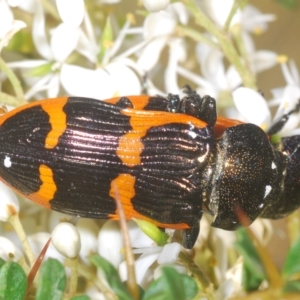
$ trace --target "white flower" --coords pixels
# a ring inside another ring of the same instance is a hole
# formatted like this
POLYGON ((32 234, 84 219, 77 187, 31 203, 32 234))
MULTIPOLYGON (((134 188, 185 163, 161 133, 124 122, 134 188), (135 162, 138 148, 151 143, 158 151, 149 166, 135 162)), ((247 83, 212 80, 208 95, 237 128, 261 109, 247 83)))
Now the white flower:
POLYGON ((91 26, 87 15, 85 15, 85 22, 87 30, 86 34, 81 31, 77 49, 76 50, 88 58, 95 66, 101 63, 101 67, 87 68, 80 66, 65 64, 62 67, 60 75, 61 82, 64 88, 70 95, 83 96, 94 98, 103 99, 110 98, 114 96, 123 96, 133 94, 140 94, 141 90, 141 86, 140 81, 137 75, 141 73, 136 63, 127 57, 138 51, 141 45, 136 48, 126 50, 117 56, 116 53, 122 45, 129 29, 130 22, 127 21, 114 41, 112 47, 105 52, 102 62, 98 62, 98 53, 100 50, 96 43, 95 34, 91 26))
MULTIPOLYGON (((283 62, 281 65, 283 75, 287 84, 285 87, 278 88, 271 90, 273 98, 270 102, 271 106, 275 105, 279 105, 278 109, 274 117, 274 121, 278 119, 283 115, 294 109, 299 102, 300 96, 300 82, 299 73, 296 65, 294 61, 290 60, 288 64, 283 62)), ((299 124, 299 114, 294 113, 290 116, 288 121, 280 133, 284 136, 291 135, 300 134, 300 130, 294 128, 297 128, 299 124)))
POLYGON ((65 24, 71 27, 76 28, 82 23, 84 15, 84 1, 82 0, 56 0, 56 3, 59 14, 65 24))
POLYGON ((143 0, 143 3, 147 10, 151 12, 158 12, 158 11, 166 9, 170 3, 170 0, 143 0))
POLYGON ((217 291, 216 292, 216 298, 217 300, 221 300, 228 299, 234 296, 239 292, 242 290, 243 259, 239 259, 232 268, 231 268, 227 271, 225 275, 225 279, 221 282, 219 287, 217 291))
POLYGON ((214 98, 218 100, 218 96, 225 91, 231 91, 238 87, 242 83, 241 78, 233 66, 229 66, 226 71, 223 60, 223 54, 219 50, 213 49, 206 45, 199 42, 196 47, 196 54, 201 67, 201 72, 203 75, 203 77, 200 76, 187 70, 182 67, 178 66, 177 70, 179 74, 191 80, 198 85, 197 91, 198 91, 200 95, 209 95, 214 98))
MULTIPOLYGON (((177 243, 173 243, 167 244, 163 247, 158 246, 146 235, 145 235, 134 221, 127 222, 131 244, 133 249, 133 253, 137 258, 135 261, 135 268, 137 283, 145 287, 153 278, 154 273, 157 266, 153 263, 157 262, 158 265, 170 265, 174 266, 177 260, 177 258, 181 249, 181 245, 177 243)), ((120 270, 119 271, 120 276, 123 281, 127 280, 127 268, 123 253, 123 242, 119 224, 115 221, 107 221, 103 226, 99 232, 98 241, 98 253, 120 270)))
POLYGON ((123 247, 123 242, 119 224, 118 222, 109 220, 102 227, 99 232, 98 239, 98 254, 107 260, 116 267, 120 264, 123 259, 122 249, 123 247))
MULTIPOLYGON (((229 15, 231 9, 234 3, 234 0, 199 0, 198 3, 203 11, 220 27, 224 27, 226 21, 229 15)), ((241 12, 242 11, 238 10, 233 19, 231 23, 231 26, 235 25, 236 23, 240 23, 241 19, 241 12)))
MULTIPOLYGON (((177 243, 173 243, 167 244, 163 247, 158 246, 146 235, 145 235, 134 221, 129 221, 128 226, 131 243, 133 249, 133 253, 138 257, 135 261, 135 271, 138 284, 142 286, 146 286, 153 278, 157 266, 153 263, 157 262, 159 266, 160 265, 170 265, 174 266, 178 256, 181 249, 181 245, 177 243)), ((127 271, 126 262, 124 261, 119 264, 119 272, 120 276, 123 281, 127 280, 127 271)))
POLYGON ((85 219, 81 218, 77 224, 76 226, 80 235, 81 243, 81 249, 79 254, 81 259, 85 264, 90 265, 89 256, 92 254, 97 253, 97 249, 98 241, 97 243, 98 226, 96 225, 94 220, 90 219, 85 219))
MULTIPOLYGON (((35 257, 38 257, 45 245, 51 237, 50 233, 46 232, 38 232, 36 233, 28 236, 28 241, 33 252, 35 257)), ((50 244, 47 251, 45 255, 44 261, 48 258, 55 258, 59 260, 60 262, 64 262, 65 258, 64 256, 57 251, 52 242, 50 244)))
POLYGON ((63 65, 61 70, 60 77, 61 82, 64 88, 68 93, 70 95, 89 97, 99 99, 106 99, 115 96, 120 96, 134 94, 140 94, 141 87, 140 82, 134 71, 121 62, 108 64, 106 67, 93 70, 78 66, 66 64, 63 65))
POLYGON ((176 29, 177 23, 186 24, 188 21, 188 13, 186 7, 180 2, 170 4, 166 10, 159 12, 150 14, 144 21, 144 37, 147 44, 141 52, 138 58, 137 64, 144 72, 148 72, 155 68, 158 63, 162 50, 167 46, 169 46, 169 59, 167 68, 165 74, 165 84, 166 92, 179 93, 180 89, 177 83, 177 77, 175 72, 177 64, 186 60, 186 51, 184 41, 182 38, 178 38, 176 34, 176 29))
POLYGON ((12 214, 13 215, 19 213, 19 203, 17 198, 14 192, 2 182, 0 182, 0 221, 6 222, 12 214))
POLYGON ((69 258, 73 258, 77 257, 80 251, 81 246, 81 242, 79 233, 76 227, 70 223, 64 222, 62 222, 56 226, 52 232, 51 236, 52 238, 52 242, 56 249, 63 255, 69 258))
POLYGON ((1 258, 6 261, 13 261, 17 262, 22 257, 22 253, 9 239, 0 236, 0 258, 1 258))
POLYGON ((105 300, 107 299, 103 293, 99 292, 99 290, 94 286, 90 286, 92 287, 88 287, 85 291, 85 295, 89 296, 91 298, 89 299, 105 300))
POLYGON ((5 0, 0 0, 0 53, 3 48, 3 47, 7 46, 10 40, 16 32, 25 27, 26 27, 26 25, 23 21, 15 20, 13 14, 5 0))
POLYGON ((265 129, 269 127, 271 120, 271 114, 266 101, 264 97, 256 91, 249 88, 241 87, 236 89, 232 94, 235 105, 239 113, 244 117, 244 121, 253 123, 265 129))
POLYGON ((241 25, 244 30, 258 34, 266 31, 268 27, 268 23, 276 20, 276 16, 272 14, 262 14, 257 8, 252 5, 248 4, 243 8, 242 13, 241 20, 240 18, 241 25))
POLYGON ((31 76, 26 76, 28 83, 32 86, 25 95, 25 98, 28 99, 40 92, 45 91, 47 92, 47 97, 51 98, 57 96, 60 88, 60 81, 58 72, 67 57, 75 50, 79 36, 79 32, 77 29, 73 29, 62 23, 51 31, 51 37, 49 43, 45 29, 45 15, 41 4, 36 3, 36 9, 33 24, 33 40, 37 50, 43 58, 42 60, 30 60, 11 63, 8 65, 13 68, 30 69, 44 66, 46 70, 50 65, 50 70, 45 75, 41 76, 37 79, 31 76))
MULTIPOLYGON (((179 253, 181 249, 181 245, 175 242, 167 244, 163 247, 154 246, 148 247, 143 247, 138 249, 134 249, 133 253, 141 255, 135 260, 135 271, 138 285, 145 286, 152 280, 157 267, 153 268, 155 261, 161 266, 166 265, 170 265, 175 266, 179 253)), ((124 260, 119 267, 119 273, 122 281, 127 281, 127 270, 126 263, 124 260)))
MULTIPOLYGON (((280 119, 282 115, 287 113, 294 109, 299 102, 300 94, 300 88, 299 75, 296 67, 293 61, 291 61, 288 67, 285 63, 281 64, 284 76, 286 80, 287 84, 285 87, 271 90, 274 98, 269 102, 266 102, 265 98, 257 92, 248 88, 241 87, 237 89, 232 93, 235 105, 238 111, 242 116, 244 121, 256 124, 266 131, 272 124, 280 119), (271 114, 268 106, 278 105, 278 109, 271 123, 271 114)), ((282 136, 299 134, 300 130, 296 129, 299 123, 299 114, 295 113, 290 116, 288 121, 280 132, 282 136)))
POLYGON ((48 224, 47 229, 48 230, 51 232, 53 231, 56 226, 62 222, 66 222, 71 223, 74 225, 77 225, 77 221, 81 219, 76 217, 72 216, 59 212, 51 210, 49 212, 49 217, 47 221, 48 224))

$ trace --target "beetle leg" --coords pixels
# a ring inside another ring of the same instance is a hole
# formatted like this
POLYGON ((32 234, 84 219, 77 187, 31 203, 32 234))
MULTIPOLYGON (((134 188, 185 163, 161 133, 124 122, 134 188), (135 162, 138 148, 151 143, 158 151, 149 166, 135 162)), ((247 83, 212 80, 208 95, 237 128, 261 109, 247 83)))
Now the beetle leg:
POLYGON ((209 125, 214 126, 216 122, 217 116, 216 106, 216 102, 215 99, 207 95, 203 97, 202 97, 199 105, 198 118, 208 123, 209 125))
POLYGON ((183 232, 183 247, 187 249, 192 249, 198 237, 200 231, 200 227, 191 227, 193 228, 185 229, 183 232))
POLYGON ((123 109, 129 108, 133 108, 134 107, 132 103, 129 98, 125 97, 121 97, 116 103, 116 107, 117 106, 123 109))
POLYGON ((181 101, 178 95, 174 94, 168 94, 168 96, 167 98, 169 101, 167 108, 168 111, 173 113, 177 113, 181 111, 179 111, 179 106, 181 101))
POLYGON ((267 132, 267 135, 272 135, 277 133, 282 129, 289 119, 290 116, 294 113, 295 113, 299 112, 300 108, 300 99, 299 101, 295 108, 293 109, 289 112, 285 114, 271 126, 267 132))
POLYGON ((194 90, 192 90, 188 85, 184 87, 184 91, 187 95, 181 100, 180 107, 180 112, 196 117, 199 119, 204 121, 211 126, 214 126, 217 118, 216 104, 215 99, 207 95, 201 98, 199 94, 194 90))

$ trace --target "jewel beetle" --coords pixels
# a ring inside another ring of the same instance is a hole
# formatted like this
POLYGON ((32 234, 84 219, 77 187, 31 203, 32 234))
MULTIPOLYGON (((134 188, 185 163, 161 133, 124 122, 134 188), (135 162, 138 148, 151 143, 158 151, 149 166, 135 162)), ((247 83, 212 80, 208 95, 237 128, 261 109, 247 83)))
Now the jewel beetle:
POLYGON ((252 223, 258 216, 277 218, 284 216, 297 208, 300 203, 300 163, 299 136, 283 138, 280 145, 272 145, 268 136, 279 131, 294 110, 275 123, 267 134, 258 126, 224 118, 217 117, 215 100, 208 96, 201 97, 187 86, 183 99, 171 94, 167 97, 134 96, 113 98, 105 101, 80 97, 66 97, 37 101, 15 109, 0 117, 0 176, 2 181, 27 198, 46 207, 68 214, 87 218, 118 219, 115 199, 121 200, 127 219, 134 218, 148 220, 162 228, 183 229, 183 246, 192 249, 199 232, 199 222, 205 210, 213 216, 212 226, 233 231, 241 224, 235 209, 240 208, 252 223))

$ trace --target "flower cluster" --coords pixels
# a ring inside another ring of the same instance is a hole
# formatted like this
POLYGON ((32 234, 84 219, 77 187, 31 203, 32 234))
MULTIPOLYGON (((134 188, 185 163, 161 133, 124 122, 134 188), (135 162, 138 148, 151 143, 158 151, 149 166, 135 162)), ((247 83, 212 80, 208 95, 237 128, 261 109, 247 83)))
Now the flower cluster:
MULTIPOLYGON (((110 0, 87 1, 81 0, 58 0, 54 1, 26 0, 0 0, 0 102, 10 106, 20 105, 28 101, 65 95, 107 99, 115 96, 138 95, 145 91, 150 95, 182 94, 182 86, 187 83, 194 87, 200 95, 209 95, 215 98, 223 114, 231 118, 253 123, 267 130, 275 120, 295 107, 300 97, 300 82, 298 70, 294 62, 271 51, 255 49, 253 34, 265 32, 275 16, 263 13, 251 5, 239 6, 239 1, 229 0, 209 0, 195 1, 143 0, 140 7, 128 8, 126 1, 110 0), (271 90, 272 98, 267 101, 257 88, 257 74, 274 67, 280 63, 286 86, 271 90), (6 93, 8 80, 12 86, 15 96, 6 93), (270 109, 275 106, 277 110, 273 119, 270 109), (189 25, 196 20, 197 26, 189 25)), ((48 249, 45 257, 54 257, 61 261, 78 258, 86 266, 90 266, 89 255, 97 253, 112 263, 118 270, 122 281, 127 280, 127 269, 123 251, 123 242, 118 223, 73 218, 54 212, 49 212, 23 199, 18 200, 15 194, 0 182, 0 257, 5 260, 23 261, 22 246, 31 263, 39 255, 50 236, 53 242, 48 249), (19 216, 28 239, 28 245, 19 239, 23 231, 15 222, 14 216, 19 216)), ((195 248, 195 260, 202 261, 199 253, 209 253, 217 262, 211 269, 219 289, 218 294, 219 299, 225 299, 241 290, 241 259, 234 264, 230 262, 228 254, 236 239, 235 233, 210 228, 206 215, 201 222, 201 232, 195 248)), ((160 247, 142 232, 134 222, 130 221, 128 225, 135 261, 137 283, 145 287, 161 275, 161 266, 172 265, 181 273, 189 274, 190 270, 178 258, 182 249, 176 241, 160 247)), ((257 221, 251 226, 262 242, 268 240, 270 229, 267 221, 257 221)), ((294 113, 282 131, 282 135, 299 134, 299 116, 294 113)), ((104 296, 94 286, 87 288, 86 292, 93 299, 100 299, 104 296)))

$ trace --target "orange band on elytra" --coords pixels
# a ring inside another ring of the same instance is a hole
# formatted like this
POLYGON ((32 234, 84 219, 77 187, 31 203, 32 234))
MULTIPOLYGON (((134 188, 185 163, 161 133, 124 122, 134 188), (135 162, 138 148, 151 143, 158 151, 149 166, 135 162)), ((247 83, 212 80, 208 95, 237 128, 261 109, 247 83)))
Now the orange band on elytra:
MULTIPOLYGON (((160 227, 166 228, 181 229, 187 229, 191 227, 185 223, 173 224, 169 224, 161 223, 143 215, 136 211, 132 203, 132 200, 135 195, 135 188, 134 186, 136 181, 135 177, 130 174, 126 174, 122 173, 116 178, 111 182, 110 188, 109 195, 117 201, 121 202, 123 209, 125 213, 126 219, 130 219, 134 218, 148 221, 160 227)), ((113 220, 119 220, 118 213, 116 210, 115 214, 109 214, 108 217, 113 220)))
POLYGON ((45 148, 49 149, 53 149, 58 143, 60 136, 65 132, 67 125, 67 117, 63 109, 67 101, 67 97, 64 101, 60 101, 55 103, 55 105, 54 105, 50 102, 45 102, 41 104, 42 108, 49 116, 49 122, 51 125, 51 130, 47 135, 45 141, 45 148))
POLYGON ((42 183, 38 191, 28 196, 27 197, 37 203, 41 204, 41 205, 49 207, 49 201, 51 201, 54 197, 55 193, 57 190, 56 184, 55 184, 52 170, 48 166, 41 164, 39 168, 40 178, 42 182, 42 183))
POLYGON ((172 123, 178 123, 185 124, 199 128, 207 127, 207 123, 200 120, 191 116, 183 114, 177 114, 160 111, 146 111, 130 109, 126 109, 121 111, 121 113, 130 117, 130 124, 133 130, 131 130, 119 139, 119 143, 118 148, 116 152, 119 157, 125 165, 129 167, 133 167, 140 164, 141 160, 140 155, 144 148, 144 146, 141 140, 147 133, 150 128, 160 126, 166 125, 172 123))

